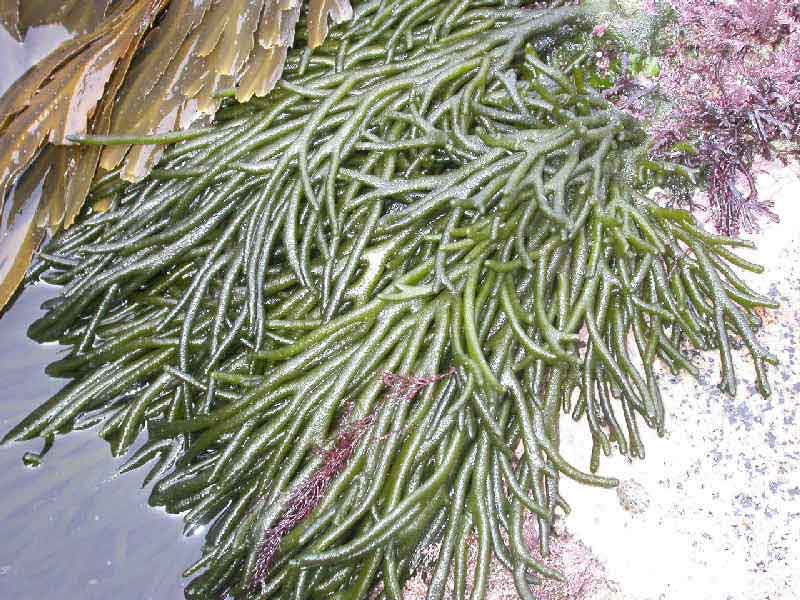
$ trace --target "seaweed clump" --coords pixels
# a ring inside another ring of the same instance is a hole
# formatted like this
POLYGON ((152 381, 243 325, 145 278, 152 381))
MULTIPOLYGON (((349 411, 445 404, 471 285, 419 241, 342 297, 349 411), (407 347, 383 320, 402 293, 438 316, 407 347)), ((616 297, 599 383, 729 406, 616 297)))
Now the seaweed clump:
POLYGON ((759 196, 754 179, 759 162, 785 163, 797 159, 800 148, 800 76, 800 4, 793 0, 742 0, 735 2, 669 0, 653 5, 673 14, 673 22, 667 29, 674 39, 661 60, 662 69, 657 81, 660 92, 672 107, 667 114, 657 119, 653 130, 655 155, 701 172, 704 176, 708 207, 714 228, 727 235, 756 230, 765 217, 777 220, 769 202, 759 196))
POLYGON ((525 543, 522 526, 530 513, 537 518, 541 555, 546 557, 554 515, 569 506, 558 490, 561 477, 610 488, 617 480, 599 474, 601 453, 644 457, 641 425, 664 432, 665 412, 653 363, 695 374, 688 349, 716 349, 721 356, 723 390, 736 393, 731 346, 742 342, 750 351, 762 393, 769 394, 766 366, 775 359, 755 339, 759 309, 773 304, 747 287, 734 269, 759 270, 733 252, 747 243, 705 232, 688 212, 659 206, 648 199, 637 166, 648 144, 637 123, 593 91, 578 66, 556 60, 554 51, 595 22, 593 12, 575 5, 531 11, 490 0, 402 0, 361 2, 351 25, 334 30, 317 53, 290 53, 284 79, 268 99, 222 108, 212 129, 186 134, 146 180, 120 190, 96 189, 113 197, 110 211, 88 217, 41 252, 30 276, 64 286, 29 332, 34 339, 68 344, 73 352, 47 369, 70 383, 6 435, 5 441, 42 438, 95 425, 118 457, 133 450, 123 471, 154 463, 144 481, 154 482, 150 503, 184 515, 187 530, 209 524, 202 558, 186 572, 188 598, 401 598, 404 582, 418 565, 417 549, 435 547, 428 597, 484 598, 492 556, 513 574, 520 597, 531 600, 538 577, 559 578, 525 543), (292 509, 292 495, 330 465, 324 447, 348 449, 310 509, 271 539, 270 535, 292 509), (565 413, 585 424, 594 444, 587 471, 570 464, 560 453, 560 421, 565 413), (404 401, 384 401, 398 392, 389 372, 429 381, 404 401), (479 549, 474 569, 467 568, 467 544, 474 539, 479 549), (265 554, 264 535, 276 542, 265 554))
POLYGON ((279 78, 302 12, 306 22, 302 36, 310 49, 319 45, 328 33, 329 18, 339 23, 353 15, 349 0, 83 0, 77 1, 0 0, 0 24, 18 39, 33 25, 57 22, 77 34, 31 68, 0 97, 0 211, 11 206, 0 220, 0 236, 6 237, 2 251, 6 258, 0 266, 0 310, 8 303, 20 284, 33 254, 44 238, 73 225, 95 180, 112 171, 128 182, 143 178, 160 158, 163 146, 119 144, 106 148, 74 145, 85 133, 97 136, 112 133, 160 134, 164 140, 200 119, 214 114, 224 96, 234 96, 240 101, 267 95, 279 78), (18 219, 18 214, 31 210, 34 218, 18 219))

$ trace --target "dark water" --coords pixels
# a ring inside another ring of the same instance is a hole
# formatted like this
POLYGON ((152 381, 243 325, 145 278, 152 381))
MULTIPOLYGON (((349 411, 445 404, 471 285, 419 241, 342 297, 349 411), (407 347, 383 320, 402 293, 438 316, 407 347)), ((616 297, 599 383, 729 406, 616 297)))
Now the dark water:
MULTIPOLYGON (((91 430, 60 437, 40 468, 25 467, 20 459, 25 450, 38 451, 41 443, 17 444, 0 448, 0 597, 4 600, 106 599, 125 600, 182 598, 181 571, 199 556, 201 537, 183 538, 181 520, 146 506, 147 490, 140 490, 142 471, 114 477, 119 464, 110 454, 107 445, 91 430)), ((55 288, 42 285, 27 289, 0 322, 0 429, 4 433, 29 411, 60 388, 62 382, 45 376, 42 368, 63 352, 57 345, 38 345, 24 335, 28 324, 37 316, 39 303, 55 294, 55 288)))
MULTIPOLYGON (((41 467, 34 469, 22 465, 23 452, 40 450, 40 442, 0 447, 0 600, 176 600, 183 597, 180 572, 200 556, 201 537, 183 538, 181 520, 146 506, 147 490, 140 490, 143 471, 115 477, 120 462, 112 458, 107 445, 91 430, 59 438, 41 467)), ((40 302, 55 295, 58 289, 43 284, 27 289, 0 320, 0 437, 29 412, 56 392, 64 382, 44 375, 44 367, 64 352, 57 345, 39 345, 26 338, 26 328, 39 314, 40 302)), ((17 44, 0 26, 0 94, 30 65, 55 47, 67 35, 63 28, 44 27, 30 33, 25 45, 17 44)))

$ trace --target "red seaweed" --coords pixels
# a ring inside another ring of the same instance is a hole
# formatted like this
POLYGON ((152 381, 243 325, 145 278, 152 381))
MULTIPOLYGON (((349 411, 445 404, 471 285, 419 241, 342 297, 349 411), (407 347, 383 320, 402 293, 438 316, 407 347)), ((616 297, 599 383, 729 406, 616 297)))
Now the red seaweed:
POLYGON ((759 219, 764 216, 775 218, 768 203, 759 197, 754 181, 753 168, 758 161, 786 160, 797 156, 800 136, 800 3, 796 0, 740 0, 736 3, 713 0, 670 0, 663 3, 675 11, 674 40, 664 57, 658 83, 661 92, 672 105, 671 112, 656 124, 654 155, 706 173, 708 207, 716 229, 728 236, 757 229, 759 219))
POLYGON ((422 390, 453 375, 456 369, 452 368, 443 375, 421 376, 396 374, 387 371, 383 375, 383 383, 387 391, 383 401, 366 416, 355 421, 345 423, 336 433, 330 448, 317 450, 321 458, 321 465, 311 476, 296 486, 292 491, 286 504, 287 508, 278 521, 264 532, 257 551, 257 558, 250 586, 251 593, 255 594, 263 588, 264 582, 273 564, 281 543, 286 536, 309 516, 320 504, 334 479, 343 472, 354 455, 359 444, 367 435, 370 429, 377 419, 380 410, 386 402, 391 404, 412 402, 422 390))

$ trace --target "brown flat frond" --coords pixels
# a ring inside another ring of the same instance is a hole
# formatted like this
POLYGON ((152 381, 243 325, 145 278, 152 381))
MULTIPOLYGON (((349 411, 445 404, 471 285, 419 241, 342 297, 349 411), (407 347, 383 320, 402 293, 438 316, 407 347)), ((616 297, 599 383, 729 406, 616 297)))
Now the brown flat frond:
POLYGON ((129 53, 134 52, 148 26, 160 11, 167 0, 147 0, 143 2, 131 2, 126 10, 96 32, 65 44, 29 72, 14 85, 0 102, 0 117, 3 126, 0 130, 0 203, 5 199, 14 180, 32 161, 45 142, 65 144, 68 136, 86 131, 117 64, 129 53))
POLYGON ((352 18, 353 14, 352 8, 348 0, 310 0, 309 4, 308 31, 308 43, 309 47, 314 48, 322 44, 328 33, 328 17, 339 23, 352 18))
POLYGON ((19 41, 22 39, 19 22, 19 0, 0 0, 0 26, 3 26, 13 37, 19 41))
MULTIPOLYGON (((25 206, 18 197, 11 211, 4 210, 6 200, 20 175, 40 156, 48 168, 35 170, 41 190, 34 222, 38 233, 29 237, 39 243, 46 228, 53 231, 70 226, 78 215, 98 172, 119 171, 120 178, 131 181, 143 178, 160 158, 164 147, 155 145, 96 147, 70 146, 70 135, 134 134, 144 136, 184 129, 200 118, 212 116, 219 106, 221 92, 235 87, 235 98, 242 102, 269 93, 279 80, 303 7, 303 0, 66 0, 0 0, 0 23, 20 40, 31 27, 58 22, 76 35, 24 74, 0 99, 0 213, 14 213, 25 206)), ((328 33, 328 19, 339 22, 353 17, 349 0, 308 0, 308 46, 317 47, 328 33)), ((30 258, 29 242, 18 256, 8 231, 10 215, 0 219, 0 255, 5 266, 25 255, 21 262, 23 274, 30 258)), ((12 292, 0 295, 0 310, 12 295, 22 276, 0 280, 12 292)))
POLYGON ((19 33, 23 39, 30 28, 42 25, 60 24, 71 33, 81 35, 92 31, 107 16, 112 0, 18 0, 19 10, 19 33))

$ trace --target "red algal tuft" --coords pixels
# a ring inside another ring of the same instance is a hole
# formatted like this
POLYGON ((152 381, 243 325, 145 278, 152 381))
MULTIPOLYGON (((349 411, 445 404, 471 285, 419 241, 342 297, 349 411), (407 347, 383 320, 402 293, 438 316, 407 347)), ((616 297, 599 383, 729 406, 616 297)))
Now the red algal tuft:
POLYGON ((410 375, 400 375, 389 372, 385 372, 383 376, 383 384, 389 391, 389 399, 394 400, 411 401, 425 388, 450 377, 455 374, 455 368, 451 368, 447 373, 428 377, 422 377, 410 375))
POLYGON ((714 224, 719 231, 731 235, 756 228, 762 216, 774 217, 768 203, 759 198, 753 179, 753 165, 760 160, 786 160, 797 155, 800 142, 800 3, 796 0, 741 0, 734 2, 715 0, 670 0, 659 3, 675 10, 674 42, 664 57, 657 86, 673 108, 654 128, 655 155, 707 173, 708 202, 714 224))
POLYGON ((321 502, 334 479, 342 473, 354 455, 359 443, 363 440, 376 420, 383 402, 395 403, 412 401, 425 388, 450 377, 456 372, 452 367, 446 374, 424 377, 409 375, 400 375, 389 372, 384 373, 382 380, 387 392, 384 401, 369 414, 361 419, 347 423, 337 431, 332 446, 328 449, 318 450, 322 460, 320 466, 314 474, 294 488, 286 504, 286 510, 277 522, 264 532, 257 553, 257 558, 249 590, 254 596, 262 589, 267 576, 273 564, 282 540, 296 527, 308 517, 321 502))

